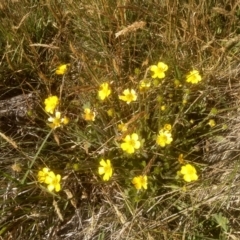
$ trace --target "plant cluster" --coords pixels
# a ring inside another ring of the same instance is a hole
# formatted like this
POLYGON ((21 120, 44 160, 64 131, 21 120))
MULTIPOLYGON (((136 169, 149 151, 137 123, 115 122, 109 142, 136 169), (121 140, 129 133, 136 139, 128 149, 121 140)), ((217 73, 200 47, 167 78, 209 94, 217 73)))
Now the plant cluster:
MULTIPOLYGON (((163 62, 158 62, 158 64, 150 66, 146 71, 145 77, 147 75, 149 70, 152 72, 151 76, 139 81, 137 85, 139 93, 135 89, 131 88, 124 89, 121 95, 117 98, 129 106, 137 102, 139 94, 146 94, 151 88, 164 88, 164 82, 153 82, 154 79, 164 79, 166 75, 165 72, 169 69, 168 65, 163 62)), ((143 140, 141 136, 139 136, 140 131, 135 132, 128 129, 128 124, 121 123, 117 126, 120 133, 122 131, 120 147, 123 151, 130 155, 143 151, 143 140)), ((50 96, 44 100, 46 114, 47 113, 52 115, 48 119, 48 124, 53 130, 69 123, 69 119, 65 116, 61 118, 61 111, 56 110, 60 102, 58 96, 50 96)), ((171 123, 159 124, 164 126, 160 129, 159 129, 156 137, 155 144, 163 149, 174 141, 172 134, 173 129, 171 123)), ((48 189, 59 191, 60 189, 59 181, 60 181, 59 175, 55 176, 53 172, 48 173, 48 168, 45 168, 38 173, 39 181, 48 184, 48 189), (54 182, 58 184, 56 188, 54 182)), ((194 166, 188 163, 186 165, 182 166, 180 171, 178 171, 176 176, 182 176, 184 181, 189 182, 197 180, 198 178, 197 172, 194 166)), ((103 176, 103 181, 109 181, 113 175, 113 169, 114 167, 110 159, 105 160, 101 159, 99 163, 98 173, 103 176)), ((102 104, 108 105, 107 101, 114 93, 108 81, 99 85, 99 89, 97 95, 102 104)), ((138 190, 142 189, 147 189, 148 181, 147 174, 143 171, 143 175, 133 176, 132 181, 133 186, 138 190)), ((96 112, 89 107, 84 107, 82 117, 86 122, 92 122, 96 120, 96 112)), ((196 84, 203 79, 201 77, 197 70, 194 70, 186 75, 186 83, 196 84)), ((65 75, 70 64, 63 64, 58 67, 55 73, 58 75, 65 75)), ((154 139, 150 132, 149 139, 154 139)), ((213 125, 212 120, 209 124, 213 125)), ((163 112, 165 108, 161 108, 163 112)), ((130 119, 126 119, 128 123, 130 119)), ((111 155, 111 152, 106 154, 111 155)))

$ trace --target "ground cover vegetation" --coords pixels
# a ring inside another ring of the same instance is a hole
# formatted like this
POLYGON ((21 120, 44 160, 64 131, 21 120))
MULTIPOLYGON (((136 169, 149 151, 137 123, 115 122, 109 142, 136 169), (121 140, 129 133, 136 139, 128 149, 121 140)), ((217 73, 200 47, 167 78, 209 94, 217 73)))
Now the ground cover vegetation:
POLYGON ((83 0, 79 1, 45 0, 7 0, 0 3, 0 175, 0 239, 81 239, 85 240, 116 239, 142 240, 165 239, 240 239, 239 198, 240 189, 239 166, 239 126, 238 107, 239 103, 240 17, 240 2, 232 0, 163 0, 141 1, 83 0))

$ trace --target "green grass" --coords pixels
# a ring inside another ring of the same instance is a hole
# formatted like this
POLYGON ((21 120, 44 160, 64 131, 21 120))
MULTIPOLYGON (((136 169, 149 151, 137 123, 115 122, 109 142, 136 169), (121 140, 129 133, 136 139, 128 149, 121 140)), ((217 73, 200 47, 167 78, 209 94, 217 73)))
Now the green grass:
POLYGON ((239 44, 240 9, 238 3, 230 0, 192 1, 113 1, 109 0, 73 1, 12 1, 0 3, 0 100, 9 100, 16 96, 33 92, 37 95, 34 107, 27 103, 29 109, 25 117, 1 114, 4 107, 0 103, 0 185, 0 239, 127 239, 131 240, 174 239, 204 240, 209 239, 239 239, 239 155, 238 119, 239 66, 240 51, 239 44), (70 119, 69 124, 53 131, 47 124, 48 115, 44 110, 44 100, 51 95, 61 96, 59 110, 70 119), (44 184, 38 183, 37 172, 46 166, 62 176, 60 192, 49 192, 44 184), (139 93, 138 87, 140 80, 147 79, 153 84, 149 67, 161 61, 169 66, 165 77, 144 93, 139 93), (141 148, 131 155, 125 153, 120 147, 125 135, 117 129, 121 121, 128 124, 127 134, 136 133, 140 136, 141 148), (189 163, 196 168, 199 179, 188 184, 177 173, 182 166, 178 161, 179 154, 183 154, 185 163, 189 163), (172 125, 172 143, 163 148, 156 145, 157 133, 168 123, 172 125), (100 158, 111 159, 114 173, 110 181, 104 182, 98 172, 100 158), (133 103, 127 104, 117 98, 125 88, 136 89, 139 98, 133 103), (142 174, 148 175, 148 189, 137 191, 131 182, 134 177, 142 174), (99 87, 102 82, 109 82, 112 90, 110 97, 102 102, 97 97, 99 87), (194 69, 199 70, 203 80, 195 85, 186 82, 186 75, 194 69), (83 117, 83 110, 87 105, 96 112, 95 122, 86 122, 83 117), (70 68, 64 76, 55 75, 55 70, 59 65, 70 63, 70 68), (213 118, 217 125, 211 128, 207 123, 213 118), (109 108, 114 110, 113 118, 107 115, 109 108), (141 27, 135 29, 130 25, 142 23, 141 27), (126 33, 115 37, 122 29, 126 33), (176 86, 176 78, 181 86, 176 86))

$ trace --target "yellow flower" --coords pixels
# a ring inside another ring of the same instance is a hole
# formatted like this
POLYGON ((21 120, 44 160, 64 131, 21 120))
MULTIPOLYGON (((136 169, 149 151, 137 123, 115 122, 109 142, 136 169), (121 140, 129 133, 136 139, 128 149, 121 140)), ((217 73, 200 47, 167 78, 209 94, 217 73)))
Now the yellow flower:
POLYGON ((58 66, 55 72, 55 74, 60 75, 64 75, 65 74, 67 70, 70 65, 71 64, 65 64, 58 66))
POLYGON ((193 84, 197 84, 200 80, 201 82, 202 78, 199 73, 199 71, 195 70, 191 71, 190 72, 186 77, 186 81, 191 83, 193 84))
POLYGON ((181 167, 181 171, 180 172, 183 176, 184 174, 183 179, 187 182, 189 182, 194 181, 198 179, 198 177, 195 167, 190 164, 186 164, 186 165, 181 167))
POLYGON ((132 90, 126 89, 123 91, 123 95, 121 95, 120 94, 119 99, 124 101, 128 104, 133 101, 136 101, 137 97, 137 95, 135 91, 136 90, 130 89, 132 90))
POLYGON ((140 92, 144 92, 148 90, 151 86, 151 82, 147 79, 143 79, 145 80, 141 80, 139 83, 139 88, 140 92))
POLYGON ((65 126, 66 125, 69 123, 69 117, 68 119, 65 115, 61 120, 61 124, 62 122, 65 126))
POLYGON ((165 111, 166 110, 166 106, 164 105, 163 105, 160 107, 161 111, 165 111))
POLYGON ((109 88, 109 84, 107 83, 102 83, 100 86, 100 88, 98 92, 98 95, 101 100, 103 100, 108 97, 111 93, 111 89, 109 88))
POLYGON ((157 78, 161 79, 165 77, 165 73, 164 72, 168 70, 168 65, 166 65, 166 64, 162 62, 158 62, 158 63, 159 64, 150 66, 150 69, 153 73, 152 78, 157 78))
POLYGON ((211 119, 210 119, 208 123, 209 126, 212 127, 216 126, 216 124, 215 120, 211 119))
POLYGON ((123 151, 125 151, 130 154, 135 152, 135 149, 139 149, 141 144, 140 145, 140 141, 138 141, 138 135, 135 133, 131 134, 133 135, 128 135, 122 140, 125 142, 121 144, 121 147, 123 151))
POLYGON ((162 147, 164 147, 172 142, 173 140, 171 133, 167 130, 161 129, 163 130, 160 130, 156 140, 157 144, 161 146, 162 147))
POLYGON ((43 171, 39 171, 38 174, 38 180, 40 183, 44 183, 46 179, 46 177, 47 177, 49 172, 49 168, 46 168, 46 167, 41 170, 43 171))
POLYGON ((165 124, 164 126, 164 130, 169 131, 171 131, 172 127, 171 128, 171 124, 165 124))
POLYGON ((61 113, 58 111, 55 112, 55 117, 49 117, 48 120, 50 122, 52 122, 48 125, 52 128, 55 129, 61 126, 62 121, 61 117, 61 113))
POLYGON ((109 108, 111 109, 107 110, 107 114, 109 117, 113 117, 115 113, 115 112, 113 108, 109 108))
POLYGON ((87 121, 95 121, 95 114, 96 116, 95 112, 93 112, 90 108, 86 108, 85 107, 84 112, 83 118, 87 121))
POLYGON ((98 171, 99 175, 103 175, 104 173, 103 179, 104 181, 108 181, 111 178, 113 170, 112 167, 110 160, 107 159, 106 161, 103 159, 101 159, 100 164, 100 168, 99 166, 98 171))
POLYGON ((139 190, 142 188, 147 189, 147 176, 145 175, 139 175, 141 176, 134 177, 132 181, 132 183, 138 191, 139 190))
POLYGON ((60 180, 61 182, 61 177, 59 174, 55 175, 53 171, 50 171, 48 174, 48 175, 45 180, 45 182, 48 186, 47 187, 50 192, 51 192, 55 189, 56 192, 59 192, 61 189, 60 180))
POLYGON ((49 113, 53 114, 54 111, 56 107, 59 103, 59 100, 57 96, 51 96, 47 98, 46 98, 44 102, 45 106, 45 111, 49 113))
POLYGON ((127 130, 127 125, 121 122, 121 123, 117 125, 119 126, 117 126, 119 131, 124 132, 128 131, 127 130))

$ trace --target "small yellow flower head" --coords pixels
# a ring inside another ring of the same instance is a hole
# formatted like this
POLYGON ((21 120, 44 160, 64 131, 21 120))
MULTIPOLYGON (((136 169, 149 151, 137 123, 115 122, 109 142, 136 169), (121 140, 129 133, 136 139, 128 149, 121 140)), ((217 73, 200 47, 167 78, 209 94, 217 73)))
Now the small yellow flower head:
POLYGON ((165 73, 164 72, 168 70, 168 65, 166 65, 166 64, 162 62, 158 62, 158 63, 159 64, 150 66, 150 69, 153 73, 152 78, 157 78, 161 79, 165 77, 165 73))
POLYGON ((49 113, 53 114, 54 111, 56 107, 59 103, 59 100, 57 96, 51 96, 47 98, 46 98, 44 102, 45 106, 45 111, 49 113))
POLYGON ((103 175, 103 179, 104 181, 108 181, 111 178, 113 171, 111 163, 111 161, 107 159, 106 161, 103 159, 101 159, 100 164, 100 168, 99 166, 98 171, 99 175, 103 175))
POLYGON ((64 75, 65 74, 67 70, 70 65, 71 64, 65 64, 58 66, 55 72, 55 74, 60 75, 64 75))
POLYGON ((166 106, 164 105, 163 105, 160 107, 161 111, 165 111, 166 110, 166 106))
POLYGON ((147 189, 147 176, 145 175, 139 175, 141 176, 134 177, 132 181, 132 183, 138 191, 139 190, 142 188, 147 189))
POLYGON ((147 79, 143 79, 145 80, 141 80, 139 83, 139 88, 140 92, 144 92, 148 90, 151 86, 151 82, 147 79))
POLYGON ((48 174, 48 175, 45 180, 45 182, 48 186, 47 187, 50 192, 51 192, 55 189, 56 192, 59 192, 61 189, 60 180, 61 182, 61 177, 59 174, 55 175, 53 171, 50 171, 48 174))
POLYGON ((194 181, 198 179, 198 177, 195 167, 190 164, 186 164, 186 165, 181 167, 181 171, 180 172, 183 176, 184 181, 189 182, 194 181))
POLYGON ((61 116, 61 112, 57 111, 55 113, 55 117, 49 117, 48 120, 50 122, 52 122, 48 125, 52 128, 55 129, 61 126, 62 121, 61 116))
POLYGON ((100 88, 98 92, 98 95, 101 100, 103 100, 108 97, 111 93, 111 89, 109 88, 109 84, 107 83, 102 83, 100 86, 100 88))
POLYGON ((212 127, 216 126, 216 124, 215 120, 211 119, 210 119, 208 123, 209 126, 212 127))
POLYGON ((115 112, 113 108, 109 108, 111 109, 107 110, 107 114, 109 117, 113 117, 115 112))
POLYGON ((163 129, 161 130, 160 130, 158 135, 156 141, 159 146, 164 147, 172 142, 173 140, 171 133, 168 131, 163 129))
POLYGON ((172 128, 171 124, 165 124, 164 126, 164 130, 169 131, 169 133, 172 129, 172 128))
POLYGON ((122 123, 118 124, 118 130, 122 132, 126 132, 128 128, 127 129, 127 125, 121 122, 122 123))
POLYGON ((190 72, 186 77, 186 81, 192 83, 192 84, 196 84, 202 80, 202 78, 199 73, 199 71, 195 70, 191 71, 190 72))
POLYGON ((177 79, 175 79, 174 82, 175 88, 182 87, 182 86, 181 82, 177 79))
POLYGON ((121 146, 122 150, 127 152, 127 153, 131 154, 135 152, 135 149, 139 149, 141 144, 140 145, 140 141, 138 139, 138 135, 135 133, 131 134, 133 135, 128 135, 123 139, 124 143, 121 144, 121 146))
POLYGON ((128 104, 133 101, 136 101, 137 97, 137 95, 135 91, 135 90, 132 89, 128 90, 130 89, 126 89, 123 91, 123 95, 121 95, 120 94, 119 99, 124 101, 128 104))
POLYGON ((45 182, 47 175, 48 177, 49 172, 49 168, 46 168, 46 167, 41 170, 43 171, 39 171, 38 174, 38 180, 40 183, 44 183, 45 182))
POLYGON ((84 120, 89 121, 95 121, 95 115, 96 115, 94 111, 93 111, 89 108, 85 108, 84 111, 84 115, 83 116, 84 120))
POLYGON ((69 118, 65 116, 61 119, 61 123, 65 125, 67 125, 69 122, 69 118))

